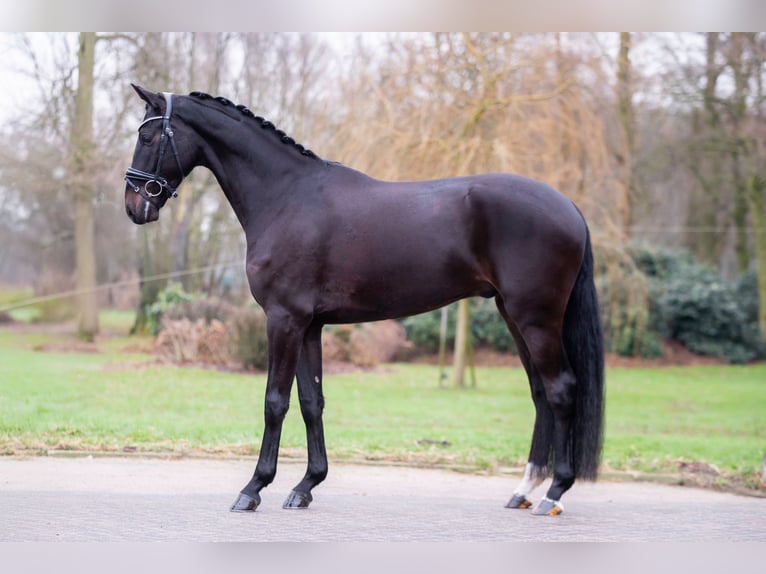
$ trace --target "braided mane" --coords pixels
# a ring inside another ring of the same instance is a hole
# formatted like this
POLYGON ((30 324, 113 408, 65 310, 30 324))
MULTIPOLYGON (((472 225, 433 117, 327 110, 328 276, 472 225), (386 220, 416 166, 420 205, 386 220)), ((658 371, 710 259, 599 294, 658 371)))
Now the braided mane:
POLYGON ((281 142, 297 149, 304 156, 318 159, 318 157, 314 152, 297 142, 283 131, 279 129, 271 122, 260 116, 253 115, 253 112, 243 105, 236 105, 231 101, 224 97, 214 97, 204 92, 194 91, 189 94, 190 97, 202 100, 213 100, 226 107, 233 107, 246 117, 251 118, 257 122, 263 129, 268 130, 280 138, 281 142))

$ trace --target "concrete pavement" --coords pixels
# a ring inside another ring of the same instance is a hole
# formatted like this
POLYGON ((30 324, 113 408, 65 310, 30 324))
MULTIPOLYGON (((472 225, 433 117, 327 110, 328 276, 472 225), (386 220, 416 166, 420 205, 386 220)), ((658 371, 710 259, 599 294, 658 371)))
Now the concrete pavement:
MULTIPOLYGON (((766 500, 703 490, 643 483, 579 483, 564 497, 565 513, 556 518, 531 516, 530 512, 504 509, 518 478, 470 475, 440 470, 332 464, 327 481, 314 490, 314 501, 308 510, 282 510, 282 501, 303 475, 304 464, 280 462, 276 482, 262 492, 263 501, 256 513, 236 514, 227 510, 254 470, 254 460, 107 458, 70 458, 48 457, 24 459, 0 458, 0 541, 113 541, 346 541, 672 541, 683 542, 766 541, 766 500)), ((535 501, 545 493, 546 483, 534 493, 535 501)))

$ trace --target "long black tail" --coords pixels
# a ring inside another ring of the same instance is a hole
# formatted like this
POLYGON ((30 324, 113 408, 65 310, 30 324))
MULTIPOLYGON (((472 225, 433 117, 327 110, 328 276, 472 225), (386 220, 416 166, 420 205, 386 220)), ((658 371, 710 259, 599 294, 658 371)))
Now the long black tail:
POLYGON ((576 379, 575 413, 572 428, 571 442, 574 453, 574 471, 577 478, 596 480, 602 449, 604 415, 604 347, 597 295, 594 280, 594 263, 590 236, 588 232, 582 264, 568 303, 563 326, 563 344, 576 379))

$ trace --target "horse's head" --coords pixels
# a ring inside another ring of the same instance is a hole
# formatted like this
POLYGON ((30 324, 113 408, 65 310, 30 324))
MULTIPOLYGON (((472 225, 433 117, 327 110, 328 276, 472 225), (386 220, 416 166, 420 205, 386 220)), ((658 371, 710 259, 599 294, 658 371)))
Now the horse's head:
POLYGON ((180 184, 185 174, 178 151, 174 132, 171 127, 173 108, 172 94, 166 93, 153 93, 133 84, 136 93, 146 102, 146 114, 143 122, 139 125, 137 141, 131 166, 125 174, 126 187, 125 196, 126 215, 137 225, 157 220, 159 216, 159 211, 170 197, 176 197, 176 189, 180 184))

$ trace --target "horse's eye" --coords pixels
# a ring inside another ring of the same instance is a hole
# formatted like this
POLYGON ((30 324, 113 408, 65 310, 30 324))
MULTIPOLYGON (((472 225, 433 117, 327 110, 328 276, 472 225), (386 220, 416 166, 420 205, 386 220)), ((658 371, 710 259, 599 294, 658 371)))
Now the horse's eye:
POLYGON ((150 132, 144 132, 139 134, 139 140, 144 144, 149 144, 152 142, 153 138, 153 134, 150 132))

